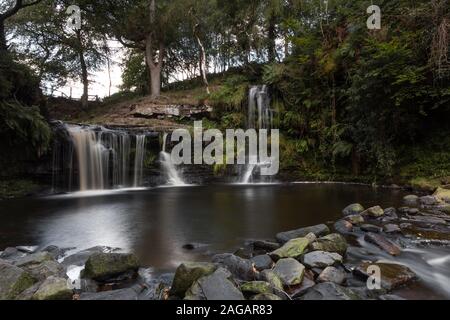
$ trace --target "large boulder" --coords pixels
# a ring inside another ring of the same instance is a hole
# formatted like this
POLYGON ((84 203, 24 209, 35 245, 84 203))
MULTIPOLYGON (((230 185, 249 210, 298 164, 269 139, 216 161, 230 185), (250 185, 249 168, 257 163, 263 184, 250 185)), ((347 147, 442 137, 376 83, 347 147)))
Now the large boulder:
POLYGON ((281 247, 278 249, 270 253, 269 255, 276 261, 282 258, 296 258, 302 255, 307 248, 310 243, 310 240, 306 238, 298 238, 290 240, 281 247))
POLYGON ((231 280, 231 273, 227 270, 223 268, 218 268, 215 272, 210 275, 202 277, 196 281, 186 293, 184 300, 225 300, 229 301, 236 300, 245 300, 243 295, 231 280))
POLYGON ((343 287, 337 284, 330 282, 326 282, 324 283, 320 283, 308 290, 308 292, 300 299, 305 300, 360 300, 360 297, 356 293, 349 289, 343 287))
POLYGON ((33 285, 37 281, 29 273, 24 270, 5 261, 0 260, 0 300, 9 300, 14 299, 22 292, 33 285))
POLYGON ((311 226, 298 229, 279 233, 276 236, 277 241, 281 243, 285 243, 292 239, 300 238, 304 237, 310 233, 314 234, 318 237, 326 235, 330 233, 330 229, 324 224, 318 224, 320 225, 311 226))
POLYGON ((90 256, 85 265, 85 268, 82 273, 83 278, 93 279, 99 281, 104 281, 122 274, 130 272, 136 272, 139 268, 139 262, 137 258, 134 254, 126 253, 95 253, 90 256))
POLYGON ((325 268, 329 266, 332 266, 338 263, 343 263, 343 257, 337 253, 332 252, 318 251, 314 251, 304 255, 302 261, 304 265, 310 268, 325 268))
POLYGON ((370 266, 376 266, 380 268, 381 282, 381 288, 388 290, 393 290, 407 284, 416 279, 416 274, 407 267, 403 265, 391 263, 383 263, 379 262, 375 263, 367 262, 362 262, 354 271, 355 274, 361 276, 366 279, 372 274, 367 273, 370 266))
POLYGON ((359 203, 355 203, 350 205, 345 208, 344 208, 342 212, 344 216, 354 215, 359 214, 364 211, 364 207, 360 204, 359 203))
POLYGON ((211 274, 217 269, 216 265, 211 263, 195 262, 187 262, 182 264, 177 268, 170 292, 171 295, 183 298, 186 292, 193 284, 196 281, 200 278, 211 274))
POLYGON ((341 234, 333 233, 318 239, 309 246, 312 251, 318 251, 335 252, 341 255, 345 255, 348 245, 345 239, 341 234))
POLYGON ((380 217, 384 215, 384 210, 379 206, 374 206, 362 212, 361 215, 366 216, 373 217, 371 218, 376 218, 380 217))
POLYGON ((236 278, 248 281, 256 280, 257 276, 257 272, 253 264, 250 260, 241 258, 235 255, 231 254, 220 254, 214 256, 212 260, 213 262, 218 264, 229 270, 236 278))
POLYGON ((301 284, 304 276, 305 271, 305 267, 300 263, 296 260, 292 258, 285 258, 287 259, 282 259, 277 262, 274 267, 273 271, 282 281, 283 285, 288 286, 296 285, 301 284))
POLYGON ((34 294, 32 298, 34 300, 72 300, 73 295, 73 291, 69 284, 67 279, 50 276, 41 284, 39 288, 34 294))

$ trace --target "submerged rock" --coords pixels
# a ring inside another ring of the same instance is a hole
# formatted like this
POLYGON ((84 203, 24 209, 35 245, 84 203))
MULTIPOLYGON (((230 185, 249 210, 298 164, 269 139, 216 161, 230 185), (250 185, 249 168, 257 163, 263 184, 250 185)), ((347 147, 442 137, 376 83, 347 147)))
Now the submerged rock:
POLYGON ((368 233, 364 236, 364 240, 377 246, 388 253, 393 256, 398 256, 401 252, 401 251, 400 247, 383 236, 378 234, 372 233, 368 233))
POLYGON ((379 206, 374 206, 362 212, 361 215, 376 218, 380 217, 384 215, 384 210, 379 206))
POLYGON ((344 208, 342 212, 344 216, 355 215, 359 214, 365 210, 363 206, 361 204, 357 203, 349 205, 345 208, 344 208))
POLYGON ((72 300, 73 295, 73 291, 69 285, 67 279, 51 276, 40 285, 38 290, 34 294, 32 298, 34 300, 72 300))
POLYGON ((337 253, 321 251, 314 251, 304 255, 302 261, 304 265, 310 268, 324 268, 343 262, 343 257, 337 253))
POLYGON ((298 238, 290 240, 286 243, 280 248, 268 254, 276 261, 282 258, 294 258, 298 257, 303 254, 305 250, 308 246, 310 244, 310 240, 307 238, 298 238))
POLYGON ((336 252, 340 254, 340 255, 344 255, 346 252, 348 246, 346 241, 344 237, 342 235, 335 233, 333 233, 318 239, 310 245, 311 250, 314 251, 319 251, 336 252))
POLYGON ((258 271, 262 271, 266 269, 271 269, 274 263, 273 262, 269 255, 260 255, 252 258, 251 261, 253 262, 254 266, 258 271))
POLYGON ((367 270, 368 270, 369 266, 377 266, 380 268, 381 278, 381 287, 387 290, 392 290, 409 283, 416 278, 415 273, 405 266, 400 264, 388 263, 378 263, 364 262, 357 267, 354 271, 355 274, 366 278, 370 276, 367 270))
POLYGON ((214 256, 212 261, 219 264, 229 270, 236 278, 248 281, 256 280, 256 274, 257 272, 253 265, 253 264, 250 260, 241 258, 232 254, 221 254, 214 256))
POLYGON ((318 237, 323 236, 329 233, 330 233, 329 227, 324 224, 320 224, 318 225, 312 226, 298 229, 279 233, 276 236, 277 241, 281 243, 285 243, 292 239, 300 238, 304 237, 310 233, 314 234, 318 237))
POLYGON ((216 265, 211 263, 195 262, 187 262, 182 264, 177 268, 170 292, 170 294, 178 297, 183 298, 186 292, 192 285, 195 281, 204 276, 210 275, 217 269, 216 265))
POLYGON ((317 278, 318 283, 319 282, 332 282, 340 285, 344 283, 346 279, 346 274, 342 271, 334 267, 330 266, 324 269, 317 278))
POLYGON ((0 300, 8 300, 16 298, 19 294, 25 290, 33 285, 37 281, 29 273, 24 270, 5 261, 0 260, 0 300))
POLYGON ((309 289, 305 295, 300 299, 305 300, 360 300, 360 297, 356 293, 349 289, 343 287, 337 284, 330 282, 326 282, 324 283, 320 283, 309 289))
POLYGON ((134 272, 136 273, 139 268, 139 263, 137 258, 134 254, 120 253, 95 253, 90 256, 85 265, 85 268, 82 273, 82 277, 92 279, 99 281, 104 281, 122 274, 129 272, 134 272))
POLYGON ((192 286, 186 293, 185 300, 225 300, 229 301, 238 300, 245 300, 243 294, 238 289, 232 281, 230 281, 231 273, 227 270, 223 268, 218 268, 215 272, 210 275, 202 277, 195 282, 192 286))
POLYGON ((301 284, 305 271, 305 267, 300 263, 296 260, 292 258, 285 258, 287 259, 282 259, 277 262, 274 267, 273 271, 282 281, 283 285, 288 286, 296 285, 301 284))

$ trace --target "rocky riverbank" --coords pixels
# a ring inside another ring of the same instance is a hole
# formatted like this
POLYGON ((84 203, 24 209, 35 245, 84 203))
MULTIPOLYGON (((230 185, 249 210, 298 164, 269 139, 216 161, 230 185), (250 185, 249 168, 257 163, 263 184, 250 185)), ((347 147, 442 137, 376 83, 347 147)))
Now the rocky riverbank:
MULTIPOLYGON (((172 273, 155 275, 154 270, 142 267, 134 254, 107 247, 97 247, 77 252, 72 248, 63 249, 53 246, 41 249, 34 247, 22 247, 6 248, 0 255, 0 299, 36 300, 147 300, 185 299, 190 300, 311 300, 402 299, 402 290, 421 290, 422 277, 401 258, 411 250, 434 248, 438 246, 445 248, 450 246, 450 189, 439 188, 433 195, 420 197, 413 195, 405 196, 405 207, 384 209, 378 206, 365 209, 361 204, 352 204, 342 210, 342 219, 334 223, 317 225, 279 233, 273 239, 249 240, 237 252, 213 255, 209 262, 184 262, 172 273), (375 266, 380 272, 380 288, 368 289, 367 280, 375 266)), ((195 250, 195 245, 186 245, 184 250, 195 250)))

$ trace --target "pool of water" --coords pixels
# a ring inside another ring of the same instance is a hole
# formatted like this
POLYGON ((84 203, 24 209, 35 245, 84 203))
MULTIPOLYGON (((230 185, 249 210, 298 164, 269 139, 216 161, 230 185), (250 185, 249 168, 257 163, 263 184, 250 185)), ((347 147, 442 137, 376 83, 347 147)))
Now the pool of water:
POLYGON ((342 209, 350 203, 359 202, 366 206, 379 205, 384 207, 399 205, 404 195, 402 191, 357 185, 333 184, 284 184, 279 185, 218 185, 166 188, 78 193, 58 196, 10 200, 0 202, 0 247, 23 245, 74 247, 80 250, 99 245, 121 248, 137 252, 145 265, 168 269, 176 267, 182 261, 199 258, 198 253, 183 249, 183 245, 190 243, 205 244, 208 252, 231 251, 248 239, 271 239, 278 232, 316 224, 334 221, 340 218, 342 209))

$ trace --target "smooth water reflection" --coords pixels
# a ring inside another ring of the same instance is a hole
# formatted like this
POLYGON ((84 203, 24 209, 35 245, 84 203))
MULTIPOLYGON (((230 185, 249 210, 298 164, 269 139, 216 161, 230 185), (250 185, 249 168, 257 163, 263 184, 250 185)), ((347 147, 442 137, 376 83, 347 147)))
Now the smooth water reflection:
POLYGON ((172 268, 182 261, 199 258, 198 253, 193 253, 181 248, 188 243, 198 243, 207 244, 210 251, 232 250, 246 239, 259 238, 272 238, 278 232, 338 219, 341 215, 341 210, 350 203, 359 202, 366 206, 377 205, 388 206, 399 205, 403 194, 400 190, 376 189, 364 186, 333 184, 297 184, 293 185, 219 185, 176 188, 160 188, 136 191, 111 192, 84 197, 79 195, 57 196, 49 198, 34 198, 13 200, 0 202, 1 223, 0 228, 0 248, 19 245, 38 245, 43 247, 51 244, 63 247, 74 247, 81 249, 102 245, 136 251, 146 265, 158 268, 172 268))

